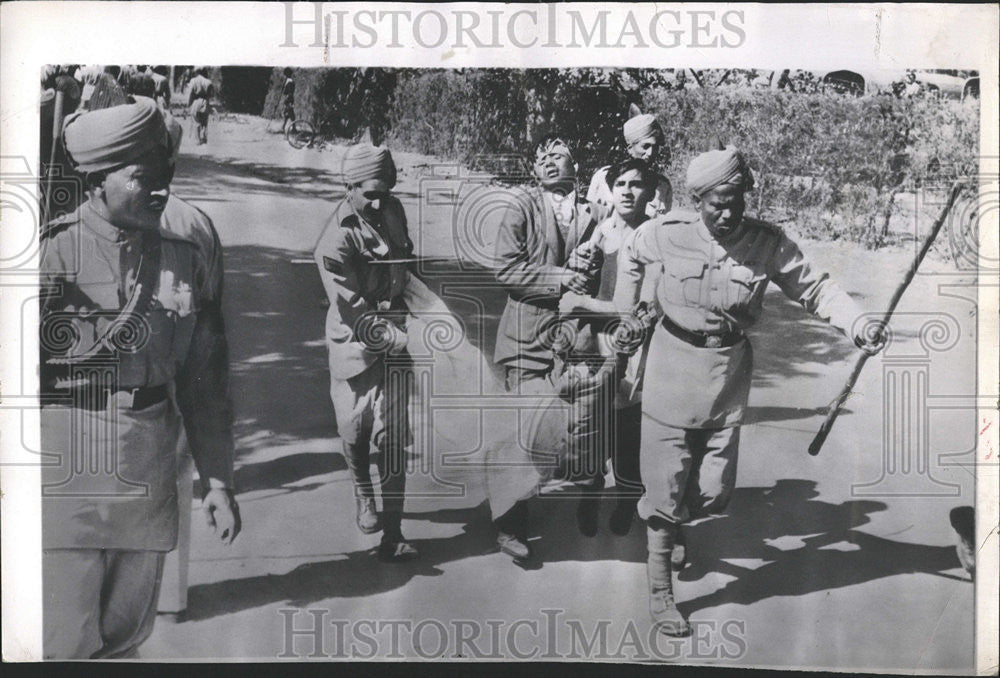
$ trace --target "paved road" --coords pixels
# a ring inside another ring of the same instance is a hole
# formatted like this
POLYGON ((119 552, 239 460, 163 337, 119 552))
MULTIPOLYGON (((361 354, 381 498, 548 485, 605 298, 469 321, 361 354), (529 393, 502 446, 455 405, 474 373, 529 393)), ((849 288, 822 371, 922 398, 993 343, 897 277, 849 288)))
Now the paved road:
MULTIPOLYGON (((532 540, 542 567, 524 571, 493 550, 486 508, 464 499, 408 501, 404 530, 424 556, 411 565, 382 565, 370 553, 378 540, 354 529, 351 489, 328 399, 320 283, 313 266, 292 263, 308 254, 341 194, 337 149, 293 151, 258 122, 215 124, 208 147, 185 147, 174 189, 213 217, 226 249, 226 314, 231 341, 238 444, 237 482, 246 530, 230 549, 217 545, 194 515, 188 618, 177 624, 161 619, 142 653, 145 658, 324 656, 474 656, 701 662, 737 665, 968 671, 972 664, 973 587, 954 556, 948 510, 972 502, 975 419, 969 394, 974 392, 974 307, 959 286, 943 297, 938 284, 964 282, 953 276, 920 276, 901 306, 895 341, 884 358, 871 361, 824 451, 815 459, 805 453, 823 406, 835 396, 848 371, 852 349, 844 339, 778 294, 769 295, 766 317, 755 331, 756 364, 749 423, 744 430, 737 490, 727 516, 697 524, 689 531, 695 562, 680 575, 679 606, 695 623, 696 637, 682 641, 651 638, 645 595, 644 529, 637 521, 628 537, 616 537, 605 529, 611 502, 602 507, 602 532, 591 540, 576 533, 573 502, 559 497, 559 487, 532 501, 532 540), (319 622, 322 648, 310 634, 289 635, 319 622), (929 320, 941 324, 934 336, 920 330, 929 320), (911 400, 893 398, 905 382, 911 400)), ((427 198, 455 168, 401 153, 401 194, 420 253, 447 256, 489 251, 490 219, 475 232, 459 227, 454 200, 427 198)), ((878 309, 907 264, 909 249, 865 253, 842 243, 805 242, 804 247, 865 305, 878 309)), ((476 287, 483 309, 473 342, 488 351, 502 295, 476 287)), ((433 490, 433 482, 416 475, 408 490, 433 490)), ((949 265, 934 259, 927 270, 947 274, 949 265)), ((476 191, 475 180, 455 191, 476 191)))

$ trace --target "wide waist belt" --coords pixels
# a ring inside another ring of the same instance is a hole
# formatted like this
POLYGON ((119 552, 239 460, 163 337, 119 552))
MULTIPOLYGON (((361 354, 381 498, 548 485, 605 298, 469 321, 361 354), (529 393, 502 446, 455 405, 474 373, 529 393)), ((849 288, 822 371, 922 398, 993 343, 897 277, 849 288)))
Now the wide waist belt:
POLYGON ((734 345, 744 338, 744 333, 740 330, 724 333, 714 334, 695 332, 682 328, 675 323, 665 314, 662 319, 663 327, 674 336, 691 345, 701 348, 724 348, 734 345))
POLYGON ((86 410, 97 411, 107 409, 109 401, 114 398, 119 407, 125 408, 135 411, 142 410, 162 402, 167 399, 169 392, 166 384, 156 386, 125 389, 91 386, 75 387, 51 396, 43 401, 43 404, 62 404, 86 410))

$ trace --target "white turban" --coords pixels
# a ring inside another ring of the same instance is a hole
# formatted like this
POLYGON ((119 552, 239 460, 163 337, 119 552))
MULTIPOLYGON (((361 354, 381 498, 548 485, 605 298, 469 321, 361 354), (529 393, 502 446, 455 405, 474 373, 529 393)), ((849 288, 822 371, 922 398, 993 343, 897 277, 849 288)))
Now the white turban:
POLYGON ((627 120, 623 126, 623 133, 626 143, 630 145, 652 136, 659 135, 662 137, 662 130, 655 116, 648 114, 639 114, 627 120))

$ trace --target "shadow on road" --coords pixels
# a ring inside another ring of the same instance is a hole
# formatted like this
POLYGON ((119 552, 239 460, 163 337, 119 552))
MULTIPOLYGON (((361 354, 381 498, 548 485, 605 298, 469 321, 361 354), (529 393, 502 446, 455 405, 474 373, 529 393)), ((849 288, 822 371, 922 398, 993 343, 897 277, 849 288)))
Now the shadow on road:
POLYGON ((710 594, 677 604, 683 613, 690 615, 700 610, 724 604, 748 605, 775 596, 795 596, 854 585, 900 574, 922 573, 954 578, 943 572, 959 565, 953 547, 908 543, 877 537, 854 529, 870 522, 870 514, 888 509, 887 505, 878 501, 857 500, 834 504, 816 500, 815 482, 797 479, 782 479, 772 487, 737 488, 726 515, 687 528, 691 564, 678 575, 684 581, 696 580, 711 572, 720 572, 737 578, 710 594), (726 560, 747 559, 766 561, 758 566, 743 567, 726 560))
POLYGON ((198 621, 221 615, 281 602, 298 607, 304 607, 321 600, 333 597, 356 598, 399 589, 417 576, 437 576, 443 573, 437 565, 487 553, 493 548, 493 538, 487 513, 482 506, 466 509, 450 510, 444 521, 465 523, 465 532, 449 538, 413 539, 422 557, 410 563, 390 564, 379 563, 372 549, 348 553, 337 559, 304 564, 285 574, 250 577, 193 586, 189 590, 187 611, 184 621, 198 621))
POLYGON ((257 246, 232 246, 225 250, 225 277, 224 310, 230 347, 231 388, 235 412, 235 431, 238 449, 245 449, 252 440, 273 443, 287 443, 306 437, 330 436, 332 442, 336 429, 328 391, 329 383, 324 331, 325 310, 319 303, 325 295, 315 266, 291 264, 292 258, 302 258, 302 253, 257 246))
MULTIPOLYGON (((754 366, 753 387, 779 386, 786 378, 804 376, 818 376, 817 371, 808 368, 808 363, 820 363, 829 364, 846 361, 858 352, 852 343, 833 327, 805 311, 798 303, 788 298, 777 288, 771 287, 765 295, 765 309, 759 322, 748 333, 754 348, 754 366)), ((850 368, 845 364, 844 379, 850 368)))
MULTIPOLYGON (((338 199, 344 195, 344 185, 340 172, 303 166, 289 166, 248 161, 244 159, 185 155, 182 164, 183 170, 174 181, 173 190, 196 201, 209 199, 213 196, 268 195, 287 197, 322 198, 326 200, 338 199)), ((340 166, 331 160, 332 165, 340 166)))
MULTIPOLYGON (((872 501, 849 501, 838 504, 818 501, 814 481, 784 478, 771 487, 737 488, 728 514, 687 528, 692 563, 678 575, 682 581, 696 580, 713 571, 737 577, 709 595, 678 603, 685 615, 722 604, 749 604, 776 596, 794 596, 853 585, 905 573, 924 573, 954 578, 944 571, 960 566, 953 548, 906 543, 869 535, 854 529, 870 522, 869 514, 887 509, 884 503, 872 501), (754 570, 729 562, 741 559, 766 561, 754 570)), ((475 507, 406 514, 409 519, 463 525, 463 533, 449 538, 418 539, 410 535, 422 558, 410 564, 381 564, 371 550, 351 552, 337 559, 302 565, 285 574, 250 577, 193 586, 189 592, 188 621, 196 621, 280 602, 301 608, 328 598, 366 596, 403 588, 413 577, 442 575, 441 565, 494 552, 494 533, 485 505, 475 507)), ((602 501, 600 535, 590 539, 578 535, 573 517, 576 501, 553 494, 531 500, 530 539, 542 567, 550 562, 612 560, 645 562, 645 528, 636 520, 628 537, 616 537, 607 532, 606 521, 613 502, 602 501)))

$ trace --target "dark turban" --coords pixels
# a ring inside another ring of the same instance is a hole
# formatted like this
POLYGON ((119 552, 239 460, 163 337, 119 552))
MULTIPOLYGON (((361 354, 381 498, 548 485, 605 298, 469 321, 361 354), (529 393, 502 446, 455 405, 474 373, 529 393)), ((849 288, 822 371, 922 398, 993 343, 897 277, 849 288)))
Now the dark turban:
POLYGON ((367 144, 360 144, 349 147, 344 155, 342 171, 345 183, 352 185, 357 185, 367 180, 383 180, 391 188, 396 185, 397 172, 393 159, 389 150, 384 147, 378 147, 367 144))
POLYGON ((714 150, 703 153, 692 160, 687 171, 687 187, 695 195, 700 197, 712 189, 725 184, 741 184, 744 190, 750 190, 753 186, 753 176, 743 156, 734 146, 731 145, 722 150, 714 150))
POLYGON ((157 149, 169 150, 170 142, 163 116, 154 100, 143 97, 136 97, 135 102, 104 109, 74 114, 66 120, 63 130, 65 146, 77 170, 86 173, 108 170, 135 163, 157 149))

